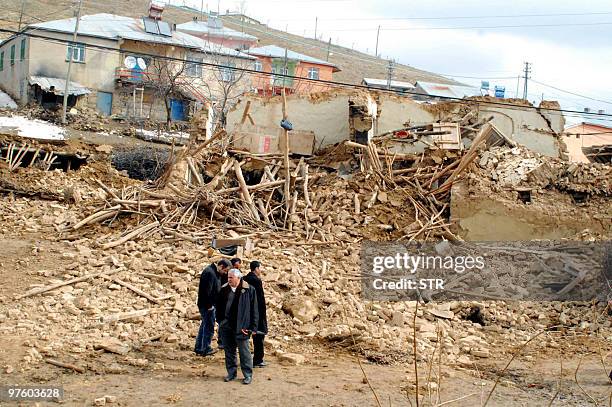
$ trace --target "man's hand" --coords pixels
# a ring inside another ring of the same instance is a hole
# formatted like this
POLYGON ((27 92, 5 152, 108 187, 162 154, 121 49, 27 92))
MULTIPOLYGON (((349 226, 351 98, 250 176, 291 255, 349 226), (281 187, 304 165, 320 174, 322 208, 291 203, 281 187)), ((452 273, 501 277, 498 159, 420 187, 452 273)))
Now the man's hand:
POLYGON ((245 329, 241 329, 242 334, 243 334, 248 336, 249 332, 249 330, 245 329))
POLYGON ((214 309, 214 306, 212 306, 207 310, 210 311, 214 309))

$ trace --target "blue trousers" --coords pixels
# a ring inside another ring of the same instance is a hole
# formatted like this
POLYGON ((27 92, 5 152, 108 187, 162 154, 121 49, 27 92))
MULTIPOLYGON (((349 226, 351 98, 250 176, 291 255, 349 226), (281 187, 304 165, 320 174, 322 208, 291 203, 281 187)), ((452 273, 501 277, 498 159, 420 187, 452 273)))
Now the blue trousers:
POLYGON ((201 317, 201 322, 196 340, 195 349, 195 353, 204 353, 212 350, 211 345, 212 338, 214 334, 215 318, 215 309, 214 306, 211 310, 207 310, 202 308, 199 309, 201 317))

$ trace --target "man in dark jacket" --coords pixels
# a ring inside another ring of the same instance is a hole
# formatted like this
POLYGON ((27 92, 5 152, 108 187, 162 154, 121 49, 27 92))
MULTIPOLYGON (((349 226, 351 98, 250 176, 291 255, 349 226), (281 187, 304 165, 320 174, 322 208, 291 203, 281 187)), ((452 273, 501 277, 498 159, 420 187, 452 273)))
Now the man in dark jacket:
POLYGON ((197 337, 194 351, 197 355, 204 356, 211 355, 216 352, 211 346, 212 338, 214 334, 215 314, 215 306, 218 299, 218 294, 221 286, 220 279, 230 268, 230 264, 228 260, 222 259, 216 265, 213 263, 206 267, 201 274, 200 279, 197 302, 198 307, 201 317, 201 323, 197 337))
POLYGON ((265 297, 263 287, 263 283, 261 279, 262 267, 260 261, 252 261, 250 264, 250 273, 245 276, 244 280, 255 289, 257 300, 259 321, 258 324, 257 331, 253 333, 253 342, 254 348, 253 363, 254 367, 264 368, 267 365, 264 361, 264 342, 265 336, 268 332, 267 322, 265 297))
POLYGON ((220 323, 220 334, 224 346, 227 375, 223 380, 227 382, 234 380, 237 375, 237 366, 236 347, 240 355, 240 366, 244 376, 243 383, 249 385, 252 381, 253 362, 249 347, 250 334, 258 328, 258 313, 255 289, 242 280, 241 271, 232 268, 228 273, 228 283, 222 287, 219 294, 217 308, 218 312, 217 316, 220 323))

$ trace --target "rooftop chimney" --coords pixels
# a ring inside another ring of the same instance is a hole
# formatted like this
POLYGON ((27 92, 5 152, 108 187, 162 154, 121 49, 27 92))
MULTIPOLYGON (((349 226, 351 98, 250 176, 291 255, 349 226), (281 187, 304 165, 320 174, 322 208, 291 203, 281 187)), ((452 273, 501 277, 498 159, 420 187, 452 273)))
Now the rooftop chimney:
POLYGON ((149 4, 148 17, 152 19, 159 20, 163 19, 162 18, 162 14, 164 10, 164 5, 156 1, 152 0, 149 4))

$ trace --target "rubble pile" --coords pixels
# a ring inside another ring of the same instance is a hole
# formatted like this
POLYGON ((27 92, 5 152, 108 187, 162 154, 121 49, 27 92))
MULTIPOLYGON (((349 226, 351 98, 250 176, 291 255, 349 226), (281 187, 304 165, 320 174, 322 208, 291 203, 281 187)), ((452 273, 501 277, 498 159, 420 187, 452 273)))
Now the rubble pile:
MULTIPOLYGON (((389 355, 397 362, 409 361, 415 332, 419 359, 427 359, 436 348, 442 348, 445 362, 469 365, 476 359, 500 354, 500 350, 517 342, 526 340, 537 330, 561 323, 565 328, 580 331, 597 328, 590 306, 558 303, 517 303, 465 301, 421 305, 417 311, 415 302, 390 302, 364 301, 360 295, 358 244, 301 245, 286 238, 280 239, 264 234, 256 238, 257 247, 247 260, 258 259, 264 264, 270 333, 268 342, 273 354, 299 353, 314 340, 360 352, 377 362, 390 362, 389 355), (479 323, 473 322, 475 309, 480 316, 479 323)), ((95 238, 74 238, 71 243, 52 248, 65 264, 62 268, 32 270, 32 274, 44 278, 44 283, 30 287, 16 298, 4 298, 0 314, 2 335, 27 334, 30 350, 25 357, 23 368, 32 368, 44 358, 71 360, 84 367, 97 349, 116 354, 126 363, 143 367, 153 363, 137 355, 137 351, 150 342, 161 342, 178 349, 190 350, 199 324, 196 303, 199 270, 213 260, 201 244, 183 240, 169 241, 160 234, 154 234, 145 239, 109 249, 102 249, 95 238)), ((66 208, 57 204, 19 200, 11 203, 15 216, 3 219, 3 224, 25 228, 37 226, 38 233, 47 231, 45 216, 51 221, 64 216, 66 208)), ((536 346, 557 348, 562 344, 553 335, 536 346)), ((31 256, 36 257, 42 248, 33 243, 31 256)), ((603 319, 601 326, 609 330, 611 321, 603 319)), ((7 203, 2 203, 3 214, 7 212, 7 203)))
POLYGON ((96 197, 100 198, 98 182, 121 185, 129 185, 135 183, 120 174, 116 169, 111 166, 108 146, 91 146, 75 141, 56 141, 28 139, 1 135, 0 140, 0 150, 2 154, 0 161, 0 190, 4 193, 70 202, 91 201, 96 197), (78 168, 78 171, 72 171, 70 161, 74 159, 76 163, 72 168, 78 168))
MULTIPOLYGON (((479 153, 475 146, 462 155, 454 153, 402 160, 378 151, 376 145, 345 145, 356 150, 358 172, 332 170, 320 159, 294 161, 281 157, 262 157, 219 149, 212 139, 201 146, 179 151, 157 182, 140 183, 123 177, 110 169, 89 165, 68 173, 21 168, 15 173, 0 172, 1 178, 18 176, 47 190, 64 193, 65 184, 80 190, 80 199, 55 202, 13 197, 0 201, 3 234, 27 233, 52 234, 58 244, 43 248, 39 242, 31 243, 32 258, 49 249, 59 260, 58 267, 29 270, 40 282, 29 286, 14 298, 0 298, 0 334, 29 336, 28 351, 20 368, 31 369, 47 358, 62 359, 83 368, 100 352, 114 353, 125 364, 144 367, 154 363, 137 353, 153 341, 180 350, 191 350, 200 320, 196 305, 199 273, 203 267, 219 258, 209 244, 216 235, 252 239, 256 247, 242 259, 246 262, 257 259, 263 263, 270 334, 267 340, 273 354, 291 363, 304 363, 304 350, 314 343, 351 349, 379 363, 404 362, 415 357, 426 361, 438 350, 447 364, 471 365, 478 358, 503 356, 506 349, 529 338, 538 330, 558 325, 575 333, 598 331, 608 338, 612 333, 610 319, 598 318, 602 310, 590 304, 464 301, 440 303, 364 301, 360 275, 360 246, 363 239, 437 240, 443 238, 457 240, 447 219, 451 185, 477 164, 470 176, 487 178, 514 185, 532 182, 531 174, 547 162, 558 183, 564 176, 573 183, 609 188, 603 167, 589 177, 589 166, 573 172, 559 163, 503 147, 479 153), (417 355, 411 350, 416 342, 417 355)), ((561 348, 560 339, 551 333, 534 344, 534 349, 561 348)), ((96 367, 109 373, 115 365, 96 367)))
POLYGON ((610 196, 612 192, 612 170, 611 166, 595 163, 571 163, 557 159, 542 156, 523 147, 494 147, 481 153, 478 164, 481 169, 485 170, 490 179, 502 187, 530 187, 540 188, 553 187, 561 191, 586 193, 594 195, 610 196))
MULTIPOLYGON (((96 110, 84 106, 82 107, 68 109, 66 117, 67 122, 70 127, 76 130, 85 131, 100 132, 108 130, 110 122, 109 118, 105 117, 96 110)), ((29 105, 20 109, 20 113, 31 119, 40 119, 57 125, 61 125, 62 112, 61 105, 53 109, 46 109, 39 105, 29 105)))

